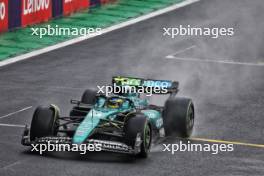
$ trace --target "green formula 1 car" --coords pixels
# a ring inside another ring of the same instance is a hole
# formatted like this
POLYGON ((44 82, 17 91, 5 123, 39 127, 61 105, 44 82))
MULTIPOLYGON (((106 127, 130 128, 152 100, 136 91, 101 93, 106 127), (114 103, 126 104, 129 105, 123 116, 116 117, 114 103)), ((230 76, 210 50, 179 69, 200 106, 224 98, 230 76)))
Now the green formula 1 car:
POLYGON ((185 138, 189 137, 192 132, 194 124, 194 106, 192 100, 188 98, 180 98, 176 97, 178 90, 178 82, 163 80, 153 80, 118 76, 120 77, 113 77, 112 86, 118 86, 120 92, 115 92, 111 94, 107 94, 97 91, 88 89, 84 92, 80 101, 74 100, 70 100, 74 106, 71 111, 69 116, 65 117, 60 117, 58 106, 52 105, 45 107, 41 106, 36 108, 30 127, 26 127, 22 139, 22 145, 29 145, 40 142, 50 142, 59 141, 63 143, 76 144, 100 144, 103 151, 118 152, 136 155, 140 157, 147 157, 151 147, 152 142, 157 139, 168 136, 175 135, 185 138), (151 90, 155 94, 165 94, 169 95, 163 106, 159 106, 150 104, 148 98, 142 98, 143 94, 151 90))

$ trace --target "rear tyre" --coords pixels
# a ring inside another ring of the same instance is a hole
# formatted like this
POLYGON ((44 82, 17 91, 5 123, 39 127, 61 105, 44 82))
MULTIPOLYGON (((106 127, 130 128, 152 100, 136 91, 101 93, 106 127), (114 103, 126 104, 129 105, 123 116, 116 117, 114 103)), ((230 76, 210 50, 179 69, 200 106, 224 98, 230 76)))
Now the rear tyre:
POLYGON ((140 151, 138 155, 136 156, 143 158, 147 158, 151 146, 152 138, 152 130, 151 125, 149 121, 145 116, 139 114, 134 117, 129 118, 126 122, 124 127, 125 137, 125 143, 129 146, 133 147, 134 148, 136 141, 137 134, 140 133, 142 143, 141 143, 140 147, 140 151))
POLYGON ((30 133, 30 140, 33 141, 37 138, 48 136, 53 136, 57 134, 57 132, 59 124, 58 120, 59 116, 59 110, 56 108, 52 106, 48 107, 46 107, 38 106, 35 111, 31 122, 30 133))
POLYGON ((192 100, 187 98, 178 98, 174 97, 167 100, 165 104, 163 115, 165 134, 168 136, 175 134, 176 134, 180 137, 187 138, 191 136, 193 130, 194 122, 194 106, 192 100))

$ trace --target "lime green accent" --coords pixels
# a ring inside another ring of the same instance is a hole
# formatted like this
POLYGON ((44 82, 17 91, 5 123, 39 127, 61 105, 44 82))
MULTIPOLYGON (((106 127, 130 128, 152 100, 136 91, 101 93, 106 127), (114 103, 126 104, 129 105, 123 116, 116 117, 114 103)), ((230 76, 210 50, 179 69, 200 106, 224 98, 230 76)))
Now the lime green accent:
POLYGON ((150 128, 148 124, 146 122, 144 129, 144 144, 146 148, 146 146, 149 147, 150 141, 150 137, 151 139, 150 134, 150 128))
POLYGON ((45 36, 40 39, 39 36, 32 36, 31 34, 32 32, 31 27, 38 28, 43 27, 47 27, 47 25, 51 25, 53 28, 57 25, 61 28, 69 27, 70 28, 85 28, 83 27, 105 28, 128 20, 148 13, 171 5, 177 3, 184 1, 185 0, 120 0, 115 3, 110 4, 99 7, 93 8, 88 11, 79 12, 70 16, 53 20, 42 24, 34 25, 30 27, 25 28, 17 29, 11 32, 0 34, 0 61, 18 55, 30 52, 31 51, 49 46, 77 37, 78 36, 45 36))

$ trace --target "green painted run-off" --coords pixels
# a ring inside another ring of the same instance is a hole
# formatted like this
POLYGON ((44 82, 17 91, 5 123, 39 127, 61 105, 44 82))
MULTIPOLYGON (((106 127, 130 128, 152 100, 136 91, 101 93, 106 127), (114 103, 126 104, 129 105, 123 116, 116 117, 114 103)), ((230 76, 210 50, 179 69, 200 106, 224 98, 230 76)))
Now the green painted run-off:
POLYGON ((43 48, 52 45, 77 37, 78 36, 45 36, 40 39, 39 36, 31 35, 32 33, 31 27, 37 28, 38 27, 47 27, 47 25, 53 26, 57 25, 62 28, 66 27, 73 28, 82 28, 95 27, 105 28, 128 20, 148 13, 171 5, 177 3, 184 1, 185 0, 119 0, 118 2, 111 4, 106 5, 88 10, 76 13, 70 16, 52 20, 48 22, 32 26, 25 28, 18 29, 11 32, 0 34, 0 61, 7 59, 11 57, 30 52, 34 50, 43 48))

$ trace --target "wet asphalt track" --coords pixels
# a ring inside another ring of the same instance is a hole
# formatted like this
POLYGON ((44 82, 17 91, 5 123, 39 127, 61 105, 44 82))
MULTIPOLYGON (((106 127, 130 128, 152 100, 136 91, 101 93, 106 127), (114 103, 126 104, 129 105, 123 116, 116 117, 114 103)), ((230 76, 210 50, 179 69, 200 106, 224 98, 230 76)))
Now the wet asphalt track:
MULTIPOLYGON (((22 124, 29 123, 34 109, 37 105, 54 103, 60 106, 63 115, 67 114, 71 106, 69 102, 71 98, 79 98, 85 88, 109 83, 113 75, 127 75, 152 78, 180 80, 181 95, 192 97, 196 107, 196 122, 194 137, 264 144, 264 107, 264 66, 256 66, 207 62, 201 62, 202 59, 213 60, 220 60, 231 59, 236 62, 258 63, 263 61, 263 16, 263 0, 204 0, 201 2, 181 9, 93 39, 35 57, 31 59, 0 68, 0 97, 1 101, 0 116, 8 114, 32 105, 31 109, 11 116, 0 119, 0 123, 13 124, 22 124), (212 39, 204 37, 179 37, 172 39, 162 36, 162 27, 173 27, 181 24, 185 25, 204 26, 213 25, 235 27, 235 37, 225 37, 218 39, 212 39), (166 56, 182 50, 185 52, 178 53, 177 57, 184 60, 166 59, 166 56), (184 58, 198 58, 199 62, 185 61, 184 58), (184 49, 193 46, 189 51, 184 49)), ((122 155, 108 154, 92 154, 85 156, 66 154, 62 156, 39 156, 28 152, 26 147, 20 145, 22 128, 0 126, 0 176, 29 175, 54 175, 58 176, 69 175, 170 175, 186 176, 192 175, 199 176, 205 175, 216 176, 233 176, 264 175, 264 148, 258 148, 243 146, 235 146, 235 152, 214 154, 198 152, 179 152, 174 155, 161 151, 160 145, 154 147, 149 158, 145 160, 130 159, 122 155)), ((169 139, 167 143, 178 143, 177 139, 169 139)))

